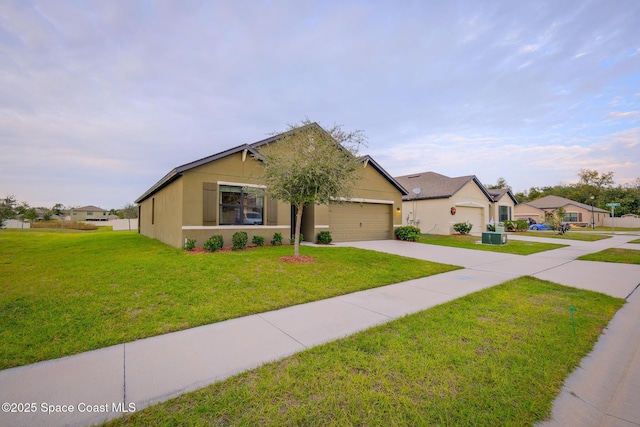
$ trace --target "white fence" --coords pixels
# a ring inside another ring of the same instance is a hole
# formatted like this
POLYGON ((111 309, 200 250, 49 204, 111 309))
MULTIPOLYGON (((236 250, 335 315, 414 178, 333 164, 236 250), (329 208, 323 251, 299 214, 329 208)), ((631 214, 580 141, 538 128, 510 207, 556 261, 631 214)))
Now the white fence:
POLYGON ((640 228, 640 218, 628 217, 618 217, 614 218, 608 217, 604 217, 604 227, 611 227, 613 222, 613 226, 623 228, 640 228))
POLYGON ((10 220, 6 220, 4 224, 4 228, 30 228, 30 223, 25 221, 22 221, 14 219, 8 219, 10 220))
POLYGON ((123 231, 128 230, 137 231, 138 227, 138 221, 137 217, 132 219, 121 219, 105 221, 87 221, 87 223, 92 225, 99 226, 112 226, 114 231, 123 231))

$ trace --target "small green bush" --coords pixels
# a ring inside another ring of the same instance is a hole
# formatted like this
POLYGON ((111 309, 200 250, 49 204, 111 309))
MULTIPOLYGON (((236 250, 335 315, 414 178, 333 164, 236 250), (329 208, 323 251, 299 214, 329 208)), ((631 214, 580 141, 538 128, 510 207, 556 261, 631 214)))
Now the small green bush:
POLYGON ((276 246, 278 246, 282 245, 282 234, 277 232, 276 233, 275 232, 271 241, 271 245, 276 246))
POLYGON ((402 226, 395 229, 395 235, 398 239, 406 241, 416 241, 420 238, 421 232, 420 228, 413 226, 402 226))
MULTIPOLYGON (((293 245, 295 241, 295 235, 292 235, 290 238, 290 244, 293 245)), ((303 240, 303 235, 304 234, 300 233, 299 238, 299 242, 302 242, 303 240)))
POLYGON ((505 230, 506 231, 516 231, 516 222, 511 220, 505 220, 503 222, 505 230))
POLYGON ((184 250, 189 251, 193 250, 195 248, 196 244, 196 240, 187 238, 185 243, 184 246, 184 250))
POLYGON ((495 228, 495 224, 487 224, 487 231, 491 232, 495 232, 496 231, 495 228))
POLYGON ((259 247, 263 247, 265 244, 265 238, 261 236, 256 236, 258 235, 252 237, 252 244, 253 244, 259 247))
POLYGON ((248 241, 248 236, 247 232, 243 231, 237 231, 232 237, 232 250, 236 251, 239 250, 243 250, 246 248, 248 241))
POLYGON ((458 233, 464 235, 469 234, 473 226, 472 225, 469 221, 464 221, 466 222, 456 223, 453 225, 453 229, 458 233))
POLYGON ((320 244, 330 244, 332 241, 332 237, 330 232, 328 231, 322 231, 318 233, 317 238, 317 242, 320 244))
POLYGON ((524 231, 528 230, 529 225, 528 221, 523 219, 518 219, 520 220, 505 220, 504 222, 505 230, 508 231, 524 231))
POLYGON ((204 242, 203 247, 206 251, 214 252, 221 249, 222 248, 224 244, 224 240, 222 235, 213 235, 208 240, 204 242))

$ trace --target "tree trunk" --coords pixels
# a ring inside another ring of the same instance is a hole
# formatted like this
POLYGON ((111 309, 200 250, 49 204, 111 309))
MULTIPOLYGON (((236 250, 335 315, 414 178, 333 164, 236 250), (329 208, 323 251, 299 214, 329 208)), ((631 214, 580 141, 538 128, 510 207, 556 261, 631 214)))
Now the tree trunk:
POLYGON ((300 244, 299 240, 301 225, 302 214, 303 214, 304 203, 303 203, 296 207, 296 221, 295 225, 294 244, 294 256, 300 256, 299 249, 300 244))

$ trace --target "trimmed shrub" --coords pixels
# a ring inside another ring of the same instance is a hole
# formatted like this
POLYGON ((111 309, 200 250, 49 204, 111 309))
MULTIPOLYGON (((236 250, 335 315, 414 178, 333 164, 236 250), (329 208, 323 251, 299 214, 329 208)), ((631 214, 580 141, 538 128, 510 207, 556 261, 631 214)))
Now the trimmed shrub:
POLYGON ((516 222, 511 220, 507 220, 503 221, 503 223, 506 231, 516 231, 516 222))
POLYGON ((247 232, 243 231, 237 231, 232 237, 232 250, 236 251, 239 250, 243 250, 246 248, 248 241, 248 236, 247 232))
POLYGON ((224 243, 223 236, 221 235, 213 235, 208 240, 204 242, 203 247, 206 251, 207 250, 211 252, 214 252, 221 249, 223 247, 224 243))
POLYGON ((261 236, 256 236, 258 235, 252 237, 252 244, 257 245, 255 246, 261 247, 265 245, 265 238, 261 236))
POLYGON ((317 242, 320 244, 330 244, 332 241, 332 237, 330 232, 328 231, 322 231, 318 233, 317 238, 317 242))
POLYGON ((275 232, 271 241, 271 245, 275 246, 279 246, 282 245, 282 234, 278 232, 275 232))
POLYGON ((402 226, 395 229, 395 235, 398 239, 406 241, 417 241, 420 237, 421 233, 420 228, 413 226, 402 226))
MULTIPOLYGON (((290 244, 293 245, 295 241, 295 235, 292 235, 290 238, 290 244)), ((300 233, 299 238, 299 242, 302 242, 303 240, 303 235, 304 234, 300 233)))
POLYGON ((504 222, 505 230, 514 232, 515 231, 524 231, 528 230, 528 228, 529 224, 527 220, 521 219, 517 219, 519 220, 505 220, 504 222))
POLYGON ((465 234, 469 234, 473 226, 472 225, 469 221, 464 221, 466 222, 456 223, 453 226, 453 228, 457 233, 465 235, 465 234))
POLYGON ((196 245, 196 240, 187 238, 185 243, 184 246, 184 250, 190 251, 194 249, 196 245))

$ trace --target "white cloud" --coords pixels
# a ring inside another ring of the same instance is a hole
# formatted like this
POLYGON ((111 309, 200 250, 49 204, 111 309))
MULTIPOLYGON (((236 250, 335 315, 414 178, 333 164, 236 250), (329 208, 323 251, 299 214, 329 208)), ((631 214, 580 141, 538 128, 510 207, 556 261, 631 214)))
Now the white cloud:
POLYGON ((0 176, 3 190, 33 203, 50 198, 55 202, 120 206, 133 200, 173 167, 242 143, 255 141, 306 116, 325 124, 339 123, 366 131, 370 141, 369 153, 395 175, 432 169, 449 175, 475 174, 490 182, 503 175, 516 189, 574 179, 579 167, 616 167, 616 179, 634 179, 638 174, 633 165, 637 162, 638 79, 637 24, 640 19, 640 3, 628 0, 566 4, 551 1, 489 4, 463 0, 441 3, 408 1, 400 5, 360 2, 171 2, 117 1, 86 3, 27 0, 0 4, 0 176), (497 172, 496 162, 505 168, 497 172))

